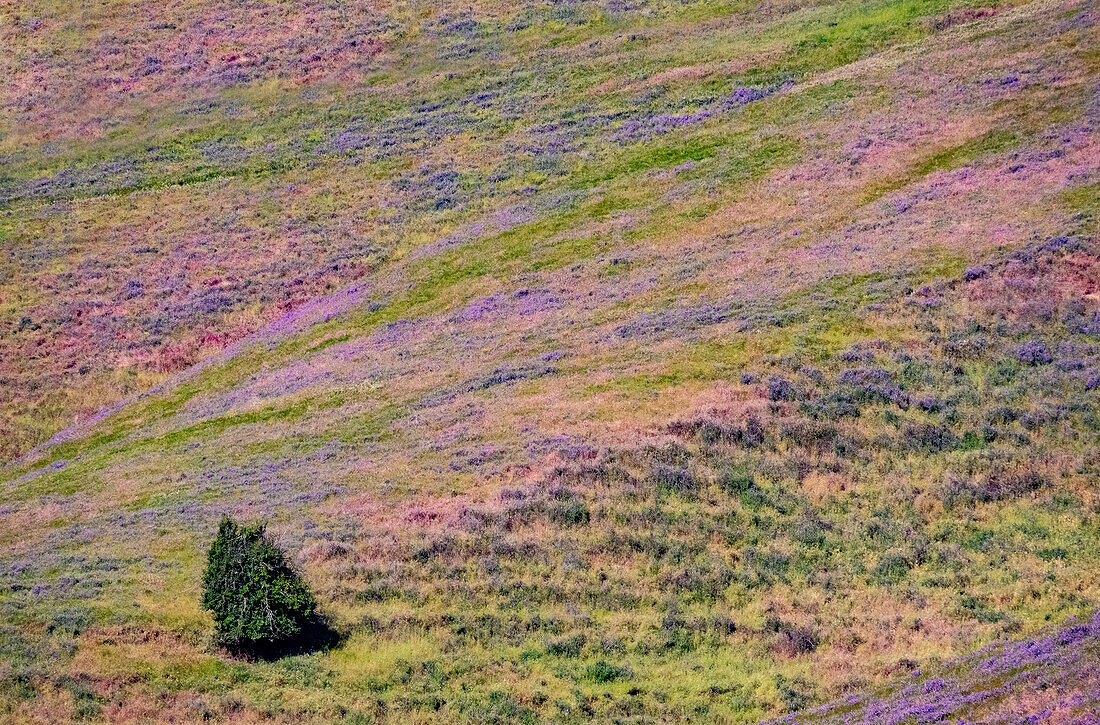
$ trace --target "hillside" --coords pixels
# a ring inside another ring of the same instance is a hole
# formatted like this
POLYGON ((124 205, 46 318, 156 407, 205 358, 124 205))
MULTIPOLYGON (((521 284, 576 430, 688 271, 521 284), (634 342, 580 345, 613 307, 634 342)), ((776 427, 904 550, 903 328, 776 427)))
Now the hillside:
POLYGON ((909 672, 908 683, 883 697, 861 693, 813 709, 796 718, 784 719, 790 722, 830 722, 837 723, 970 721, 991 723, 1038 722, 1093 722, 1100 695, 1100 672, 1097 668, 1097 636, 1100 632, 1100 621, 1095 616, 1091 622, 1073 622, 1062 629, 1044 632, 1032 639, 1014 642, 995 642, 970 655, 937 666, 935 673, 909 672))
POLYGON ((0 544, 0 719, 16 722, 724 722, 796 717, 807 720, 1095 722, 1100 556, 1100 118, 1097 8, 1086 0, 974 3, 947 0, 418 3, 206 0, 176 2, 19 0, 0 11, 0 250, 0 544), (235 657, 215 646, 199 588, 207 548, 223 515, 267 521, 344 639, 330 649, 264 661, 235 657), (982 664, 988 652, 1034 652, 1036 662, 982 664))

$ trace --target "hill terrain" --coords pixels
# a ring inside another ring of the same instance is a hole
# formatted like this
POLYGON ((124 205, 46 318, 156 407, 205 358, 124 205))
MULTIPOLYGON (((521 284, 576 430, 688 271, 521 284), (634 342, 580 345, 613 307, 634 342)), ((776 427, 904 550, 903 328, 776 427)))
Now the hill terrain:
POLYGON ((15 722, 722 722, 788 718, 809 722, 1098 722, 1100 543, 1100 60, 1096 6, 1084 0, 839 0, 352 3, 201 0, 173 3, 24 1, 0 7, 0 250, 0 606, 0 719, 15 722), (333 648, 268 660, 234 657, 214 645, 198 589, 206 553, 222 515, 267 522, 342 637, 333 648))

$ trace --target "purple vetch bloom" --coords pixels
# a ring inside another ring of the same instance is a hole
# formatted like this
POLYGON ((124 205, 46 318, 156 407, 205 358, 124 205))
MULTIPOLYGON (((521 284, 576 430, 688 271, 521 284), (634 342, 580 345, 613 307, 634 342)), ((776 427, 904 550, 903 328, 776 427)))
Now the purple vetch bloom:
POLYGON ((919 410, 926 412, 939 412, 943 406, 942 401, 933 396, 926 396, 916 400, 916 405, 919 410))
POLYGON ((643 113, 622 123, 612 138, 619 143, 624 143, 646 139, 665 134, 677 129, 701 123, 723 113, 727 113, 764 98, 780 90, 788 88, 790 84, 762 88, 750 87, 737 87, 731 95, 722 99, 716 103, 712 102, 696 111, 675 114, 671 113, 655 114, 651 111, 643 113))
POLYGON ((1015 357, 1021 362, 1030 365, 1043 365, 1051 363, 1053 358, 1047 344, 1041 340, 1036 339, 1024 342, 1015 348, 1014 353, 1015 357))
POLYGON ((734 90, 732 95, 723 100, 723 106, 727 109, 734 109, 762 99, 774 93, 776 89, 772 88, 739 87, 734 90))
POLYGON ((871 350, 864 349, 857 343, 840 355, 841 359, 847 362, 871 362, 874 358, 874 352, 871 350))
POLYGON ((534 219, 536 215, 534 210, 528 206, 524 205, 511 205, 500 210, 493 214, 490 219, 491 226, 498 232, 505 232, 510 230, 519 225, 528 223, 534 219))
POLYGON ((879 697, 850 695, 836 702, 836 708, 816 708, 796 716, 797 722, 880 724, 967 722, 975 707, 979 707, 983 722, 1044 722, 1050 715, 1049 702, 1030 703, 1030 694, 1068 687, 1073 689, 1061 698, 1057 705, 1064 722, 1098 722, 1094 714, 1100 703, 1100 615, 1099 611, 1089 622, 1076 621, 1028 640, 994 643, 942 666, 940 676, 916 682, 879 697))
POLYGON ((666 114, 658 115, 648 119, 632 119, 625 121, 612 137, 619 143, 646 139, 666 134, 676 129, 704 122, 715 115, 715 111, 705 110, 682 114, 666 114))
POLYGON ((515 302, 515 312, 523 317, 562 308, 562 301, 559 296, 548 290, 539 290, 521 289, 513 293, 512 298, 515 302))
POLYGON ((713 112, 707 111, 699 111, 697 112, 682 114, 669 114, 656 117, 653 123, 656 128, 663 132, 684 126, 700 123, 714 116, 713 112))
POLYGON ((893 377, 893 373, 881 368, 854 368, 844 370, 838 375, 837 380, 839 384, 856 385, 866 385, 872 383, 884 383, 890 381, 893 377))
POLYGON ((473 300, 462 310, 451 319, 455 322, 464 323, 473 322, 481 319, 485 316, 497 310, 500 305, 500 298, 494 295, 473 300))
POLYGON ((772 375, 766 380, 768 400, 777 401, 793 401, 797 396, 797 391, 793 383, 784 377, 776 375, 772 375))
POLYGON ((974 266, 966 269, 963 274, 963 281, 973 281, 987 276, 989 271, 987 267, 981 266, 974 266))
POLYGON ((615 332, 618 338, 627 339, 638 337, 666 337, 724 322, 731 318, 733 313, 730 305, 720 304, 706 304, 695 307, 671 309, 653 313, 645 313, 633 321, 617 328, 615 332))

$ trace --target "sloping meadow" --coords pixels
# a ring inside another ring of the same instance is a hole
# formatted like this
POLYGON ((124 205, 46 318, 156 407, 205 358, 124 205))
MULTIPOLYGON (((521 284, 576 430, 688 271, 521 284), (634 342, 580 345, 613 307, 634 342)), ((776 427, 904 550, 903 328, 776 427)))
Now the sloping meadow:
MULTIPOLYGON (((1090 70, 1075 46, 1092 25, 1087 14, 1048 10, 1061 46, 1044 48, 1038 62, 1014 67, 1014 53, 973 52, 964 86, 942 85, 960 69, 944 53, 930 75, 876 76, 867 87, 823 83, 823 76, 885 51, 930 39, 956 44, 960 26, 975 20, 1000 24, 1015 2, 990 7, 936 0, 757 7, 750 3, 490 3, 472 10, 447 4, 318 3, 255 7, 217 0, 180 6, 152 3, 94 6, 75 13, 67 2, 33 0, 0 29, 13 81, 0 89, 2 175, 0 189, 4 322, 0 327, 0 458, 15 458, 63 429, 224 349, 314 299, 355 282, 399 287, 413 261, 429 259, 440 281, 560 267, 622 248, 622 243, 683 230, 726 205, 726 195, 748 180, 803 159, 843 154, 849 193, 885 171, 870 195, 1023 140, 1023 136, 1076 118, 1090 70), (456 268, 443 253, 479 241, 495 251, 456 268), (853 92, 863 98, 858 126, 832 123, 853 92), (903 97, 920 103, 901 123, 876 123, 903 97), (922 156, 913 169, 882 167, 883 156, 922 156)), ((1049 41, 1035 30, 1016 26, 1011 33, 1017 50, 1049 41)), ((1007 51, 1000 31, 975 39, 1007 51)))
MULTIPOLYGON (((86 526, 87 556, 40 554, 9 569, 6 691, 14 704, 71 702, 77 711, 124 718, 166 706, 186 717, 293 716, 501 721, 642 718, 750 719, 873 688, 883 677, 903 676, 976 645, 1091 611, 1100 596, 1096 485, 1100 455, 1095 407, 1100 390, 1100 318, 1091 291, 1100 272, 1096 249, 1081 236, 1062 236, 1037 243, 918 289, 901 276, 860 280, 830 295, 824 309, 800 303, 801 321, 785 322, 796 335, 827 321, 851 294, 866 324, 910 331, 893 342, 869 337, 831 356, 778 355, 748 365, 720 396, 624 445, 596 447, 572 441, 551 448, 544 465, 514 469, 507 484, 412 498, 403 504, 319 484, 301 488, 280 475, 280 461, 249 471, 225 471, 235 489, 200 475, 207 504, 141 501, 110 515, 117 534, 86 526), (189 545, 144 554, 114 542, 107 557, 102 536, 150 538, 161 548, 180 541, 157 521, 206 520, 219 510, 279 512, 318 501, 302 525, 279 527, 322 600, 350 639, 334 652, 245 665, 203 650, 207 637, 191 602, 170 602, 147 589, 137 602, 160 613, 151 620, 121 602, 104 610, 102 595, 143 572, 198 565, 189 545)), ((1041 712, 1046 699, 1014 703, 1010 686, 986 697, 1010 714, 1041 712)), ((1061 710, 1082 714, 1096 703, 1071 696, 1061 710)), ((317 472, 332 455, 319 450, 311 459, 317 472)), ((1083 673, 1095 664, 1095 648, 1084 651, 1083 673)))
MULTIPOLYGON (((879 722, 1084 717, 1095 708, 1096 608, 1100 599, 1100 247, 1097 240, 1096 19, 1087 4, 1039 1, 995 8, 926 3, 819 6, 625 5, 485 9, 476 19, 380 8, 372 21, 311 25, 292 11, 278 32, 239 35, 234 42, 267 55, 267 65, 232 52, 200 62, 204 24, 179 7, 180 44, 156 53, 108 53, 143 82, 126 86, 114 114, 135 130, 100 136, 103 108, 59 105, 57 115, 90 124, 89 141, 62 136, 49 155, 22 135, 0 186, 11 324, 3 334, 12 452, 59 435, 0 470, 0 714, 13 721, 466 722, 720 722, 780 717, 879 722), (205 552, 222 515, 267 520, 344 639, 332 649, 267 662, 235 658, 215 647, 198 588, 205 552), (232 96, 178 111, 202 128, 180 141, 170 119, 145 128, 141 108, 212 86, 232 96), (317 61, 287 28, 345 38, 317 61), (70 397, 118 405, 69 427, 70 397), (260 83, 268 72, 306 87, 299 98, 260 83), (342 81, 363 71, 371 80, 344 106, 342 81), (355 53, 364 26, 386 41, 355 53)), ((4 116, 43 133, 52 121, 32 112, 53 90, 21 83, 23 104, 7 103, 4 116)), ((62 79, 85 72, 47 22, 31 56, 66 59, 62 79)))

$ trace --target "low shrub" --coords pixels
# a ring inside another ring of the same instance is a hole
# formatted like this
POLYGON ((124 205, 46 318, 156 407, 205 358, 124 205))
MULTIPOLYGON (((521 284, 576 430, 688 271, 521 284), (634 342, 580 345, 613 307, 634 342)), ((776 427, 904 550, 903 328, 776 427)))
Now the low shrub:
POLYGON ((895 551, 889 551, 881 556, 873 572, 874 576, 882 584, 899 583, 907 577, 912 565, 910 558, 903 553, 895 551))
POLYGON ((584 502, 575 500, 571 500, 556 503, 549 509, 549 516, 552 521, 561 525, 568 526, 583 526, 590 522, 591 515, 587 506, 584 502))
POLYGON ((276 654, 288 647, 309 648, 323 641, 309 641, 312 635, 321 635, 320 640, 329 639, 330 630, 321 624, 315 598, 299 575, 291 569, 284 554, 267 536, 263 524, 241 526, 224 516, 209 552, 207 565, 203 578, 202 604, 214 617, 219 642, 230 649, 257 654, 276 654))
POLYGON ((675 466, 657 464, 652 466, 651 471, 658 492, 665 493, 676 493, 684 495, 692 495, 697 492, 699 485, 698 481, 687 468, 675 466))
POLYGON ((796 399, 797 395, 797 390, 791 381, 781 376, 773 375, 768 378, 766 383, 768 399, 774 402, 787 401, 792 401, 796 399))
POLYGON ((586 673, 587 678, 598 683, 607 683, 623 679, 628 679, 632 677, 634 673, 632 668, 628 665, 616 666, 601 660, 592 665, 587 668, 586 673))
POLYGON ((1041 340, 1029 340, 1016 347, 1014 353, 1016 359, 1022 363, 1029 365, 1043 365, 1051 363, 1053 358, 1049 349, 1045 342, 1041 340))
POLYGON ((738 495, 743 492, 747 491, 755 485, 755 478, 752 472, 742 468, 732 467, 724 470, 720 473, 717 480, 718 484, 723 490, 732 495, 738 495))
POLYGON ((765 628, 778 633, 777 646, 779 650, 788 656, 792 657, 812 652, 816 650, 820 643, 820 636, 816 630, 811 627, 797 625, 772 618, 766 624, 765 628))
POLYGON ((953 448, 957 442, 957 438, 951 430, 943 426, 927 423, 914 423, 906 426, 903 435, 904 445, 911 450, 929 453, 936 453, 953 448))
POLYGON ((547 654, 556 656, 574 658, 580 655, 587 642, 585 635, 578 634, 561 640, 549 642, 546 647, 547 654))

